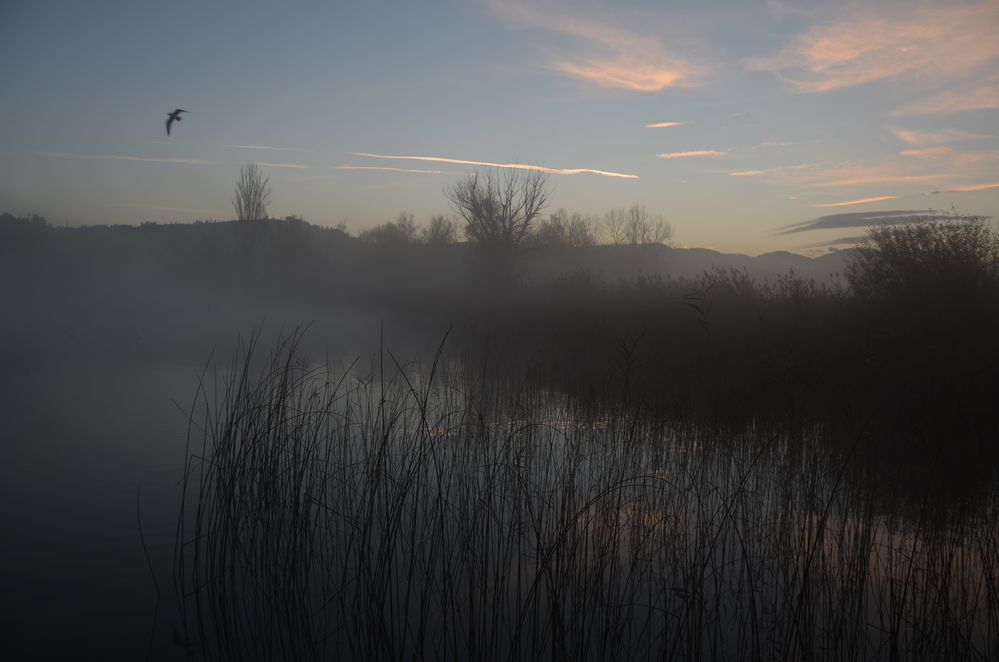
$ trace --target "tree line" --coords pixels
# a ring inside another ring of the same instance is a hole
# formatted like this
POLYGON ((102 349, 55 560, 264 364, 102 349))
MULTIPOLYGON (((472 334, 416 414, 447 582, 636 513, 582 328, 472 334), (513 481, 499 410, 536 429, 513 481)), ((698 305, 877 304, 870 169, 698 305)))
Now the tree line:
MULTIPOLYGON (((500 171, 490 169, 471 173, 444 188, 443 193, 451 208, 452 215, 434 215, 427 226, 418 226, 412 214, 403 210, 397 218, 361 232, 357 238, 372 245, 397 246, 416 244, 441 245, 456 243, 463 239, 486 246, 507 249, 526 245, 548 247, 583 247, 606 243, 617 245, 668 244, 673 235, 672 225, 660 214, 649 213, 641 204, 608 210, 602 217, 571 212, 561 208, 547 214, 554 188, 548 173, 524 167, 500 171)), ((266 219, 271 192, 268 180, 256 164, 248 162, 242 166, 232 202, 238 220, 246 221, 266 219)))
POLYGON ((564 247, 583 247, 606 243, 621 245, 666 244, 672 238, 673 228, 663 216, 649 213, 643 205, 635 204, 628 208, 612 209, 601 217, 558 209, 546 214, 553 190, 550 176, 542 171, 523 169, 474 171, 444 188, 444 196, 450 205, 453 216, 435 215, 427 227, 417 228, 411 213, 402 212, 396 220, 383 223, 361 233, 358 238, 369 243, 397 245, 417 243, 438 244, 455 243, 461 238, 487 246, 506 249, 524 246, 564 247))

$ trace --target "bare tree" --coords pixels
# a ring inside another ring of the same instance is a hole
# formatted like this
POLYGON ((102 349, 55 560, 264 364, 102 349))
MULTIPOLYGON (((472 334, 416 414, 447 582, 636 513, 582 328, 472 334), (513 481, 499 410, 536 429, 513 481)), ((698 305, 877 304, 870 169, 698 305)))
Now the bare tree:
POLYGON ((609 210, 605 213, 603 221, 603 226, 609 236, 611 244, 618 245, 627 243, 626 238, 626 211, 623 207, 609 210))
POLYGON ((458 234, 458 230, 457 225, 454 220, 443 215, 437 215, 432 217, 429 226, 423 228, 421 232, 421 238, 423 242, 429 245, 434 245, 451 244, 457 242, 458 234))
POLYGON ((570 245, 574 247, 584 247, 596 245, 598 240, 598 222, 597 218, 589 215, 585 216, 576 212, 574 212, 569 219, 567 227, 567 237, 570 245))
POLYGON ((605 214, 604 225, 613 244, 622 245, 642 245, 668 243, 672 236, 673 232, 671 224, 660 215, 650 215, 642 205, 636 204, 629 208, 612 209, 605 214))
POLYGON ((241 168, 240 176, 235 189, 235 196, 233 200, 233 205, 239 220, 255 220, 267 218, 267 207, 270 202, 270 195, 269 178, 264 178, 260 168, 254 163, 244 163, 241 168))
POLYGON ((470 174, 444 189, 444 193, 456 214, 465 220, 465 233, 470 240, 499 247, 513 247, 523 243, 535 222, 549 202, 551 187, 549 176, 542 171, 523 169, 508 169, 499 174, 492 170, 470 174))
POLYGON ((591 246, 596 243, 596 224, 594 220, 577 212, 569 213, 564 209, 560 209, 552 213, 538 224, 530 239, 533 244, 540 246, 580 247, 591 246))

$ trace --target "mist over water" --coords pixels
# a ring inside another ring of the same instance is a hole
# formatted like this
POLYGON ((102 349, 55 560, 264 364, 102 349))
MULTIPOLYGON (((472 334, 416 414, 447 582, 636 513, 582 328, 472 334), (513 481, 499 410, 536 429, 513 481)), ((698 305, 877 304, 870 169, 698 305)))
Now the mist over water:
POLYGON ((0 334, 0 397, 4 403, 3 521, 17 542, 5 548, 14 659, 52 658, 151 659, 438 659, 605 659, 615 650, 624 658, 752 659, 991 658, 997 651, 996 497, 997 291, 995 276, 937 261, 914 269, 909 280, 843 278, 848 260, 787 271, 753 258, 695 254, 663 246, 528 247, 495 253, 474 244, 378 245, 294 220, 128 228, 6 227, 2 286, 7 313, 0 334))
POLYGON ((683 2, 600 0, 427 0, 419 2, 105 2, 0 0, 0 660, 438 660, 999 661, 999 396, 999 0, 683 2))

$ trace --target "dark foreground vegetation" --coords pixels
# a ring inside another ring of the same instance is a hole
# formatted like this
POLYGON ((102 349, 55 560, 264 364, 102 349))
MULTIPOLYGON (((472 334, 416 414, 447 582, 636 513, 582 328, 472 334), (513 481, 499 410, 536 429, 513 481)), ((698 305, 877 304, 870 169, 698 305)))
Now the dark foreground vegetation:
POLYGON ((980 222, 876 229, 848 269, 845 288, 786 278, 757 284, 741 272, 716 272, 692 279, 645 278, 613 286, 581 273, 538 285, 480 284, 489 297, 397 302, 410 318, 440 321, 450 309, 466 333, 456 358, 408 364, 386 349, 370 366, 337 368, 304 360, 293 337, 259 367, 250 348, 217 382, 206 383, 187 471, 175 566, 189 634, 207 654, 225 659, 465 659, 988 660, 999 654, 999 557, 997 553, 997 332, 999 328, 999 253, 992 233, 980 222))
POLYGON ((706 272, 674 272, 667 266, 689 255, 666 246, 526 246, 497 250, 472 243, 371 243, 295 221, 65 231, 32 221, 5 224, 1 248, 14 325, 62 323, 83 309, 109 324, 157 325, 168 314, 206 324, 219 309, 264 312, 276 303, 335 318, 358 310, 432 348, 451 329, 435 361, 407 361, 417 353, 387 346, 372 360, 338 368, 298 334, 268 354, 253 346, 236 350, 234 364, 208 371, 194 408, 174 568, 185 628, 177 638, 206 656, 227 659, 992 659, 999 655, 999 510, 999 242, 983 221, 956 221, 880 227, 844 263, 840 280, 805 277, 801 270, 767 278, 720 261, 706 272))
POLYGON ((611 286, 582 274, 563 278, 538 288, 524 287, 514 296, 492 298, 479 312, 490 335, 481 346, 482 356, 494 355, 496 368, 519 369, 526 379, 595 401, 612 401, 673 420, 690 420, 718 429, 740 429, 749 423, 788 426, 822 423, 849 447, 858 434, 865 438, 859 450, 866 465, 897 478, 912 478, 917 493, 928 487, 950 494, 991 484, 999 462, 999 328, 999 248, 994 234, 981 222, 874 228, 869 243, 859 248, 846 270, 843 286, 786 276, 761 283, 738 271, 717 271, 694 278, 645 277, 611 286))
POLYGON ((189 649, 222 660, 328 659, 625 660, 651 659, 798 660, 990 660, 999 654, 999 546, 995 492, 974 508, 953 504, 944 519, 930 497, 884 499, 849 472, 849 456, 830 446, 822 425, 758 426, 723 433, 688 422, 663 420, 634 407, 589 403, 441 359, 431 364, 402 363, 389 351, 371 366, 338 368, 301 360, 295 336, 260 365, 251 346, 229 369, 207 376, 195 408, 175 551, 175 583, 189 649))

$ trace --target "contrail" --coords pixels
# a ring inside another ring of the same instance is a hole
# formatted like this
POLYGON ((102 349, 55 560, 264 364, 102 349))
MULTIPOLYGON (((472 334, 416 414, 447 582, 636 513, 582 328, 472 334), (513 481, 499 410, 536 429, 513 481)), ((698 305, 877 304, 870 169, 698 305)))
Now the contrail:
POLYGON ((579 174, 594 174, 609 177, 631 179, 639 179, 637 175, 585 168, 562 169, 528 164, 510 163, 500 163, 427 156, 414 156, 384 155, 360 152, 350 152, 352 155, 371 158, 401 160, 409 160, 445 163, 461 165, 470 165, 536 171, 554 174, 574 175, 579 174))
POLYGON ((345 166, 336 166, 336 169, 342 170, 359 171, 377 171, 398 172, 409 173, 432 174, 457 174, 459 173, 437 170, 414 169, 376 166, 353 166, 347 165, 345 166))
POLYGON ((820 208, 849 206, 876 202, 890 200, 894 200, 899 198, 899 196, 891 195, 881 196, 830 203, 816 204, 810 205, 813 207, 820 208))
POLYGON ((720 156, 725 154, 727 152, 715 150, 695 150, 691 151, 686 151, 666 153, 657 154, 656 157, 663 159, 670 159, 701 156, 720 156))

